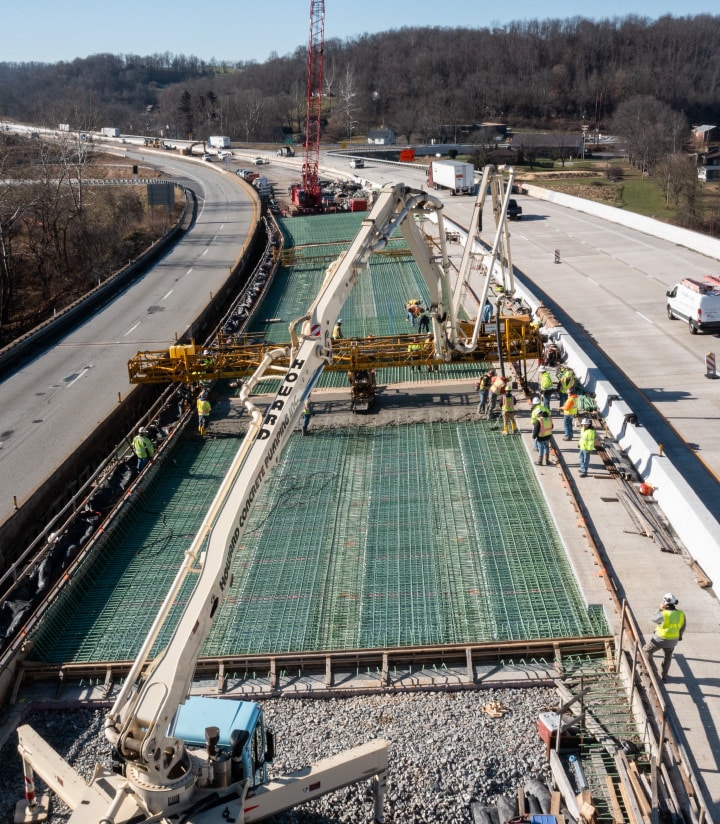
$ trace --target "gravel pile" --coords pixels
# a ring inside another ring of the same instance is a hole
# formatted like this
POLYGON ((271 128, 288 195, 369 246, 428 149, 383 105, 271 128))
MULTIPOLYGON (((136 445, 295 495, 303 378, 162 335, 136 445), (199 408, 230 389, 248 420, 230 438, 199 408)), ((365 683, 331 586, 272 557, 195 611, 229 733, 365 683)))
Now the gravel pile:
MULTIPOLYGON (((526 688, 454 693, 424 692, 330 699, 275 699, 264 702, 267 724, 276 734, 276 756, 271 775, 282 774, 375 738, 386 738, 390 743, 385 818, 395 824, 472 823, 471 802, 492 805, 500 795, 516 798, 517 788, 534 778, 548 783, 549 774, 544 745, 537 732, 537 714, 557 705, 557 693, 552 689, 526 688), (482 709, 488 705, 508 711, 490 715, 482 709)), ((109 765, 110 750, 102 731, 103 711, 81 711, 56 713, 44 712, 33 715, 28 722, 87 778, 97 760, 109 765)), ((274 819, 277 824, 355 824, 372 819, 371 789, 368 781, 338 791, 274 819)), ((0 822, 11 822, 15 804, 22 796, 23 784, 21 765, 13 737, 0 754, 0 822)), ((50 824, 66 820, 69 812, 55 799, 50 824)))

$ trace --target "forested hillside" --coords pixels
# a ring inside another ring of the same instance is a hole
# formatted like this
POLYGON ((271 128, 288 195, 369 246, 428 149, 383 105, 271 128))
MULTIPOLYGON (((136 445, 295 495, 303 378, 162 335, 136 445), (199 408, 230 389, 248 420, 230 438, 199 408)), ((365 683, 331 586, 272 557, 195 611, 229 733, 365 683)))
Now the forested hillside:
MULTIPOLYGON (((404 140, 457 140, 461 125, 500 120, 513 126, 558 127, 585 122, 605 129, 621 102, 638 95, 653 97, 695 123, 720 123, 720 16, 705 15, 692 17, 663 17, 656 21, 635 17, 597 21, 576 17, 564 20, 528 21, 492 29, 408 28, 325 43, 326 136, 340 140, 386 124, 404 140)), ((306 50, 303 44, 292 55, 278 56, 261 64, 243 61, 241 40, 236 64, 205 63, 195 58, 165 54, 146 57, 102 55, 52 65, 0 63, 0 116, 45 125, 68 123, 75 129, 94 129, 113 124, 126 133, 161 134, 166 137, 201 137, 220 132, 242 141, 278 141, 289 133, 299 134, 305 124, 306 50)))

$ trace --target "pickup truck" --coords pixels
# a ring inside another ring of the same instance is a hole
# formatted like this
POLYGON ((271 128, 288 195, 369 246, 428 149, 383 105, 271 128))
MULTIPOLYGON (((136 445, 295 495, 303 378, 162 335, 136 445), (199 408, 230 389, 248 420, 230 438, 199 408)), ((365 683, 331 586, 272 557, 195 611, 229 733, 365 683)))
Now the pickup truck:
POLYGON ((507 215, 508 219, 513 220, 520 220, 522 216, 522 207, 518 203, 516 199, 510 198, 508 202, 507 211, 507 215))

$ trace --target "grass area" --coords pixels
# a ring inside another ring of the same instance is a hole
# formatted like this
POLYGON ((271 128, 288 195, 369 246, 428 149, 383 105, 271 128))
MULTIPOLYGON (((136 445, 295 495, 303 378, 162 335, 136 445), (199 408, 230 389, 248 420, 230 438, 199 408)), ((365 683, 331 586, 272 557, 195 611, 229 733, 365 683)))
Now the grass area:
POLYGON ((532 170, 524 167, 516 167, 516 179, 623 209, 672 223, 677 219, 677 208, 666 206, 665 197, 659 184, 622 160, 614 158, 606 160, 586 160, 567 162, 564 167, 559 161, 532 170), (622 173, 621 178, 614 181, 608 178, 608 170, 613 168, 620 169, 622 173))
POLYGON ((648 178, 637 178, 623 182, 623 205, 625 209, 640 214, 667 221, 672 222, 676 215, 676 211, 672 206, 666 207, 665 196, 657 183, 648 178))

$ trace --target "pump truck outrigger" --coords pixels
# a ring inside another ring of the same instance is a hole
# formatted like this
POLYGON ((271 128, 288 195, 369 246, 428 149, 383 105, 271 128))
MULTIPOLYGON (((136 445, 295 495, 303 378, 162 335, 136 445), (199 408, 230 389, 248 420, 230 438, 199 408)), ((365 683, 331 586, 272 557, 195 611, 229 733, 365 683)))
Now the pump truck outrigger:
MULTIPOLYGON (((268 784, 266 766, 273 744, 267 747, 259 711, 247 711, 256 721, 239 723, 241 702, 189 695, 196 663, 232 579, 233 560, 260 489, 296 427, 305 402, 326 364, 333 360, 332 329, 349 294, 368 265, 370 254, 383 248, 396 228, 401 232, 427 285, 436 359, 449 361, 452 348, 468 346, 459 341, 449 278, 441 202, 427 193, 398 184, 385 186, 349 249, 330 266, 319 294, 306 315, 292 322, 289 367, 279 367, 274 361, 289 354, 281 348, 270 351, 240 393, 251 420, 246 435, 157 616, 105 721, 105 732, 119 759, 114 771, 98 766, 88 785, 28 726, 18 727, 19 747, 28 781, 35 771, 72 807, 71 824, 122 824, 180 818, 184 824, 219 824, 257 821, 346 785, 369 778, 374 782, 374 821, 381 822, 387 764, 387 741, 375 740, 268 784), (149 656, 189 574, 197 581, 167 645, 152 661, 149 656), (264 416, 249 397, 253 389, 262 378, 276 378, 282 372, 282 383, 264 416), (439 259, 434 256, 414 217, 436 217, 441 241, 439 259)), ((28 791, 26 820, 32 820, 33 799, 28 791)))

